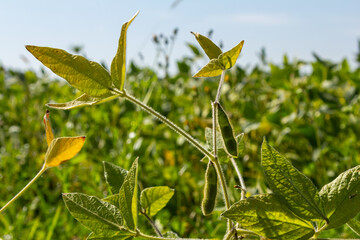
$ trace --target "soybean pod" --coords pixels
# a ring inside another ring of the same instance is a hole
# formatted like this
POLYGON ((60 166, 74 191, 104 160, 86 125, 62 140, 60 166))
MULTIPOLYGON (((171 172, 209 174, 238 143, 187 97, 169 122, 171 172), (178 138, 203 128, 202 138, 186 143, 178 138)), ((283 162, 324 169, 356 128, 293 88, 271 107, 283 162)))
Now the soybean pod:
POLYGON ((205 179, 204 194, 202 203, 201 207, 203 215, 208 216, 206 215, 210 215, 213 211, 215 207, 216 203, 217 189, 218 182, 216 170, 212 161, 209 161, 207 167, 205 175, 205 179))
POLYGON ((225 151, 230 155, 233 157, 238 157, 238 151, 237 142, 235 138, 233 129, 229 119, 226 113, 222 107, 218 102, 217 104, 218 108, 217 109, 217 117, 218 123, 220 130, 225 151))

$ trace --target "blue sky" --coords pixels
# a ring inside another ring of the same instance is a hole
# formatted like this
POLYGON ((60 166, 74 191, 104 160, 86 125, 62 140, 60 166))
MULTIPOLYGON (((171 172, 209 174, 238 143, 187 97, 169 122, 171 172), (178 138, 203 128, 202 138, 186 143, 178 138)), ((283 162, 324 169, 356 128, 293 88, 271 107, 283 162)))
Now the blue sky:
POLYGON ((360 37, 360 1, 356 0, 338 1, 329 0, 305 1, 256 0, 252 1, 230 0, 183 0, 174 8, 170 8, 174 0, 134 0, 130 1, 114 0, 64 0, 60 1, 50 0, 14 0, 1 2, 0 13, 1 30, 0 63, 8 67, 19 69, 38 69, 40 65, 25 49, 24 45, 28 44, 61 48, 69 51, 72 45, 83 45, 87 57, 95 61, 103 61, 109 65, 116 51, 121 25, 133 16, 139 9, 140 13, 128 30, 128 59, 134 59, 140 63, 138 55, 140 51, 144 57, 143 65, 153 66, 155 57, 155 48, 152 42, 152 35, 162 33, 169 36, 175 27, 179 27, 179 32, 171 58, 172 67, 177 58, 191 53, 185 45, 186 42, 197 44, 190 31, 206 34, 211 28, 214 32, 213 39, 217 44, 221 39, 226 50, 232 47, 242 40, 246 40, 239 62, 243 66, 256 63, 258 59, 257 55, 262 47, 266 48, 269 59, 276 62, 281 62, 284 52, 292 59, 312 60, 312 52, 316 52, 324 58, 337 61, 346 57, 353 61, 357 48, 357 42, 360 37), (22 58, 28 59, 26 63, 22 58))

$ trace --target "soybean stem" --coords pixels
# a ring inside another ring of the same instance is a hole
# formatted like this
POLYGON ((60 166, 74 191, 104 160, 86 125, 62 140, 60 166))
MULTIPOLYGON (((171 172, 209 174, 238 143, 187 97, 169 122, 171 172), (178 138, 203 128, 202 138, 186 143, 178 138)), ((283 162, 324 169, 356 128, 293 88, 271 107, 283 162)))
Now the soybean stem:
MULTIPOLYGON (((212 109, 213 113, 212 117, 213 137, 213 143, 214 157, 213 161, 215 164, 215 168, 219 177, 221 186, 223 191, 223 195, 226 209, 230 209, 230 203, 228 195, 226 183, 224 175, 222 171, 222 169, 217 157, 216 133, 217 125, 217 112, 219 101, 222 85, 224 81, 225 74, 225 70, 223 70, 221 75, 220 80, 217 91, 217 96, 216 94, 215 102, 212 103, 212 109)), ((232 221, 228 218, 227 232, 231 230, 232 226, 232 221)))
POLYGON ((116 93, 133 103, 139 106, 149 113, 156 117, 164 123, 170 128, 176 132, 181 135, 189 142, 201 152, 212 160, 215 157, 206 149, 195 139, 181 128, 161 114, 144 103, 132 96, 128 94, 124 91, 121 91, 117 89, 111 89, 112 91, 116 93))
POLYGON ((246 186, 241 173, 237 165, 235 160, 232 157, 230 158, 233 166, 238 176, 241 188, 241 200, 244 200, 245 198, 246 190, 246 186))
POLYGON ((158 236, 160 237, 164 237, 163 236, 160 231, 157 227, 156 225, 152 220, 146 213, 146 212, 141 210, 140 213, 145 216, 145 217, 149 222, 158 236))
POLYGON ((0 209, 0 213, 1 213, 12 203, 19 197, 35 182, 47 169, 47 168, 45 165, 45 163, 41 169, 31 181, 19 192, 7 203, 0 209))

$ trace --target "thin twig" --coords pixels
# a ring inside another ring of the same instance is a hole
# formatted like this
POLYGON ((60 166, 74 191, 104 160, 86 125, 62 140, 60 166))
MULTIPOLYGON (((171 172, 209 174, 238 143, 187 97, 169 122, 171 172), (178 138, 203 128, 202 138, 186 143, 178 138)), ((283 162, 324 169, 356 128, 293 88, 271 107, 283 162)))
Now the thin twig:
POLYGON ((152 219, 147 215, 145 211, 141 210, 140 211, 140 212, 149 222, 158 236, 160 237, 164 237, 163 236, 160 231, 156 225, 154 221, 152 221, 152 219))

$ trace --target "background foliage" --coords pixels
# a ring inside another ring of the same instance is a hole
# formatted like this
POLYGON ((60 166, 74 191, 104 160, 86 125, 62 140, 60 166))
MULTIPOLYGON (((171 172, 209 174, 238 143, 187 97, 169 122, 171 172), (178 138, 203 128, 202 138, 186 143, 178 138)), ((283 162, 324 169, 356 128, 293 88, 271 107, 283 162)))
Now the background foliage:
MULTIPOLYGON (((162 229, 176 231, 181 237, 215 237, 224 235, 225 221, 220 221, 219 213, 224 210, 223 201, 218 201, 216 214, 208 217, 202 216, 200 207, 206 164, 199 161, 203 156, 182 138, 155 119, 128 102, 117 100, 105 104, 68 111, 51 111, 52 125, 56 136, 69 136, 86 135, 87 139, 83 150, 70 162, 45 173, 26 194, 14 203, 0 218, 0 239, 21 239, 26 233, 27 239, 84 239, 89 233, 66 210, 61 198, 61 192, 78 192, 103 197, 109 194, 103 175, 102 161, 112 162, 128 170, 135 157, 139 156, 139 181, 141 188, 164 185, 175 189, 175 194, 166 208, 156 216, 162 229)), ((324 60, 315 54, 313 62, 290 61, 285 55, 282 64, 269 63, 263 50, 258 65, 250 68, 237 66, 227 73, 221 101, 228 113, 237 134, 245 132, 245 151, 241 165, 250 195, 268 192, 260 165, 260 148, 263 136, 267 137, 268 142, 291 160, 295 167, 307 175, 320 188, 342 172, 360 163, 360 52, 357 56, 358 68, 351 68, 347 60, 337 63, 324 60)), ((44 105, 49 102, 64 102, 74 99, 75 90, 63 81, 51 79, 44 71, 37 73, 30 71, 20 72, 0 67, 0 177, 2 184, 0 191, 0 205, 4 204, 30 180, 41 166, 47 148, 42 121, 45 110, 44 105)), ((189 44, 192 54, 178 61, 176 74, 168 74, 168 64, 162 64, 157 71, 131 63, 128 67, 127 90, 169 118, 201 141, 205 142, 204 127, 211 127, 211 109, 210 100, 215 98, 218 78, 196 79, 190 77, 202 54, 194 45, 189 44)), ((350 230, 344 227, 323 233, 328 237, 354 237, 350 230)), ((238 184, 231 169, 223 166, 230 186, 238 184)), ((239 199, 240 193, 235 187, 231 193, 232 204, 239 199)), ((139 221, 151 234, 152 229, 141 216, 139 221)), ((158 49, 162 48, 162 39, 158 39, 158 49)))

